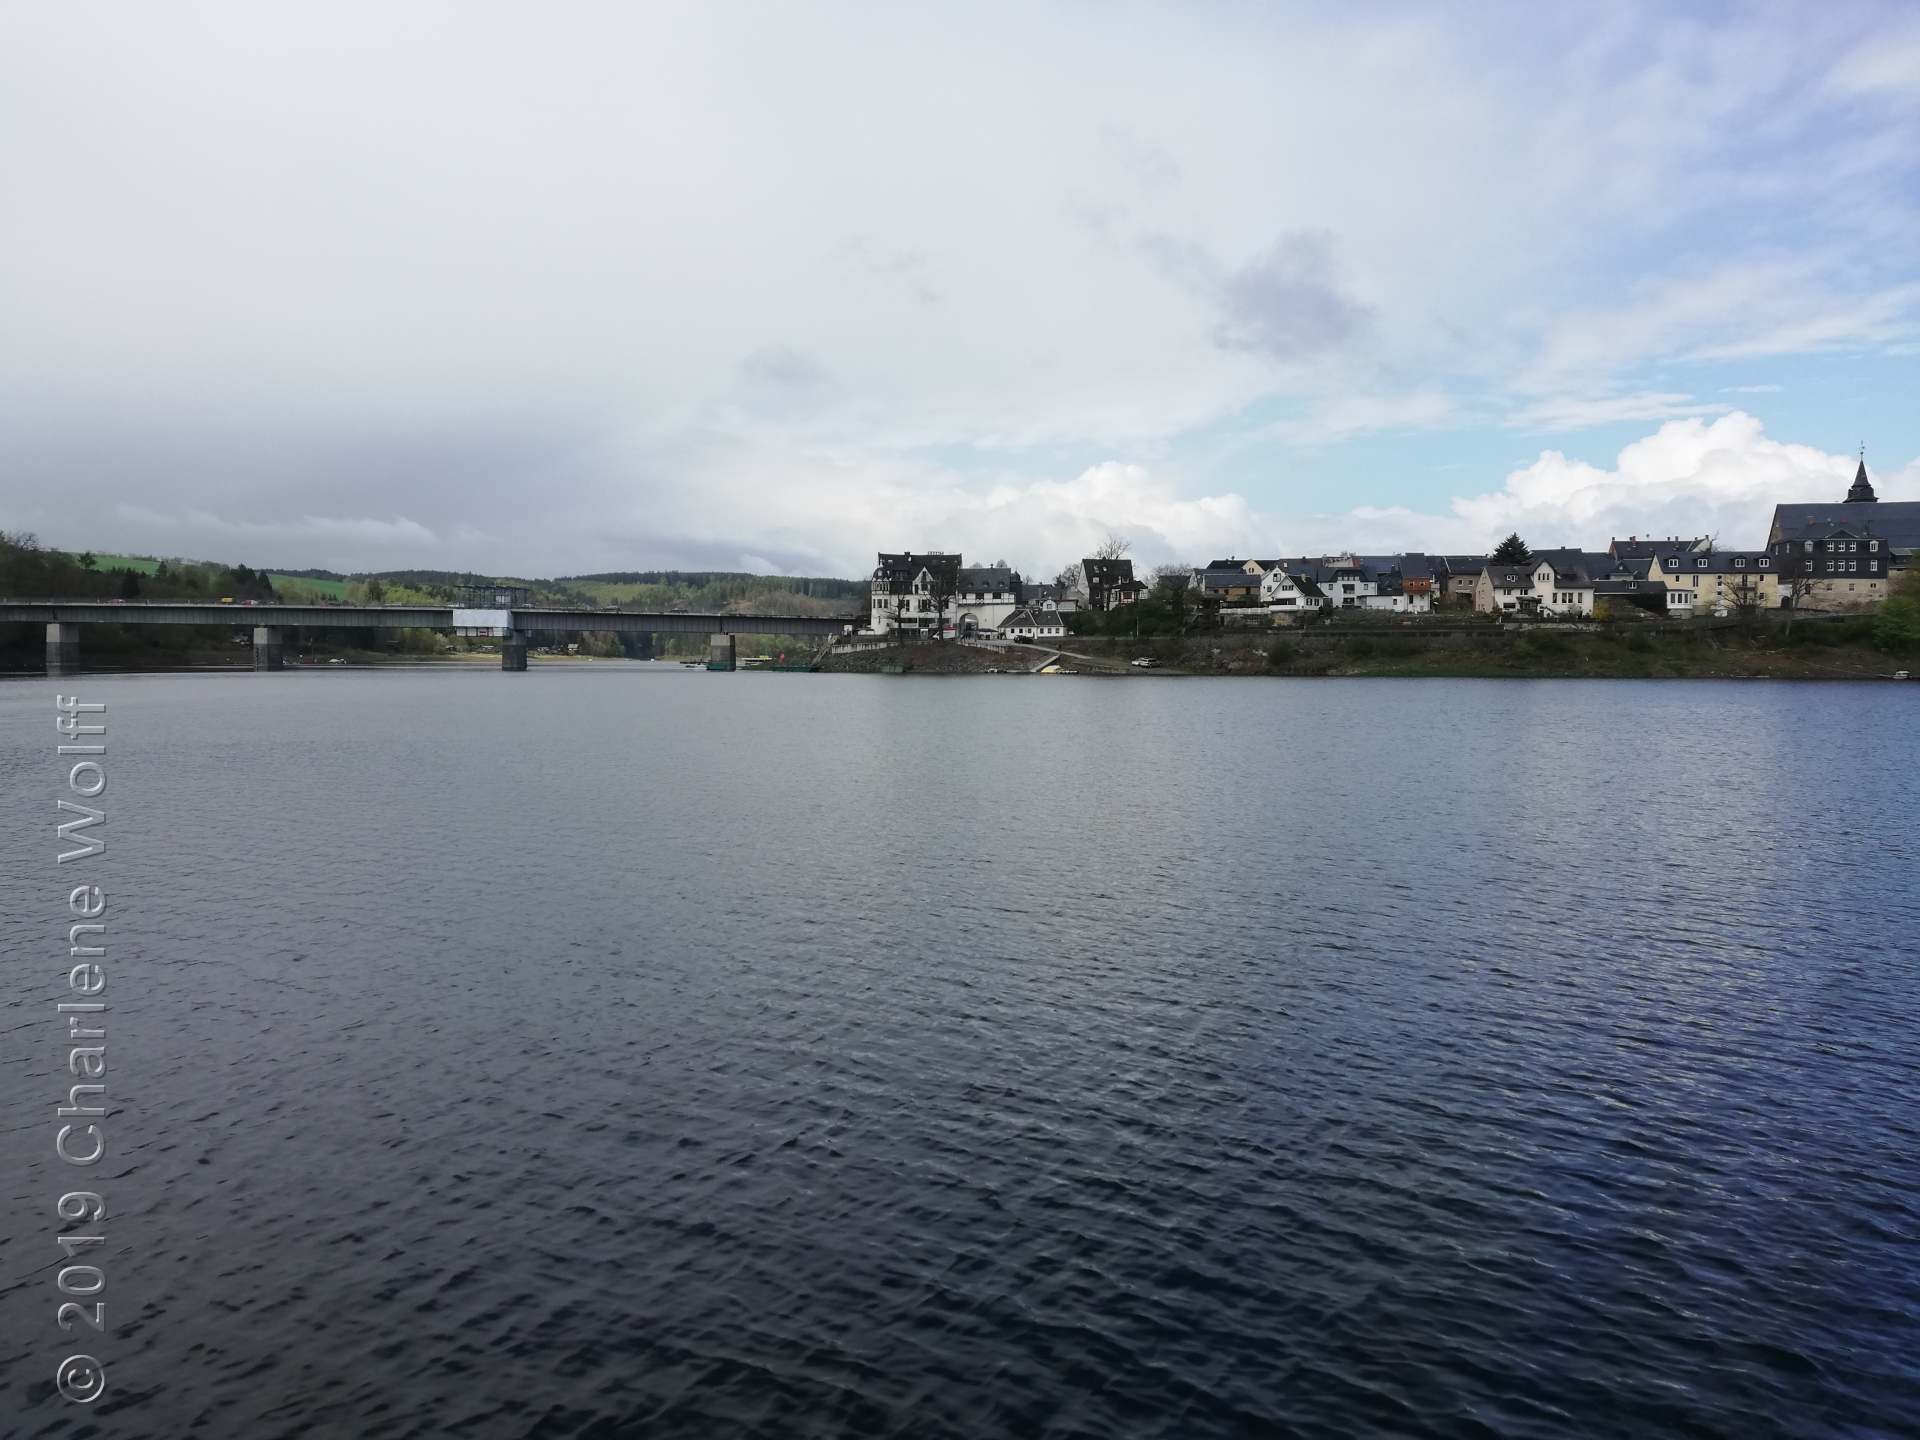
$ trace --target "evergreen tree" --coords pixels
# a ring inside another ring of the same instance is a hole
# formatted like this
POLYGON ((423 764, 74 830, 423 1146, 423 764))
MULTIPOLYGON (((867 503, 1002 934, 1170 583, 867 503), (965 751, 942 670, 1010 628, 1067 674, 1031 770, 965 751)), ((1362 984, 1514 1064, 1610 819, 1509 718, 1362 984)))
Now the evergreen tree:
POLYGON ((1524 564, 1530 560, 1530 551, 1520 536, 1515 531, 1502 541, 1494 551, 1491 557, 1494 561, 1502 563, 1524 564))

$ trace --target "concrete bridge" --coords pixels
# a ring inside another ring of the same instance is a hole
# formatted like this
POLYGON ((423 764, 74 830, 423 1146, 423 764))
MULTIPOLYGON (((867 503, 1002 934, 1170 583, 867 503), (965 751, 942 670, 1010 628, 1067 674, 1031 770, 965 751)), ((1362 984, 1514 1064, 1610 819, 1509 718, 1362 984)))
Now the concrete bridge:
POLYGON ((732 669, 737 634, 770 634, 825 637, 840 634, 846 625, 863 623, 865 616, 752 615, 576 609, 471 610, 448 606, 375 606, 206 603, 179 601, 77 601, 0 599, 0 623, 44 623, 49 675, 70 674, 79 668, 82 630, 89 624, 227 626, 252 629, 255 669, 282 669, 286 632, 294 628, 335 629, 427 629, 495 632, 502 640, 502 669, 526 670, 529 635, 537 631, 578 631, 661 634, 706 634, 709 638, 709 664, 732 669))

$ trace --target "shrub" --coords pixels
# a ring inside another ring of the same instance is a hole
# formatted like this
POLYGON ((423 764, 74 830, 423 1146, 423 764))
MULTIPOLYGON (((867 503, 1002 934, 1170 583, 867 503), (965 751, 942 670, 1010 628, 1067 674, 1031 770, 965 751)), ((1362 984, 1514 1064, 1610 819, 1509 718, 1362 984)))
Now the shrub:
POLYGON ((1920 570, 1910 570, 1902 575, 1872 623, 1873 642, 1883 649, 1899 652, 1920 649, 1920 570))
POLYGON ((1298 652, 1294 644, 1285 640, 1276 642, 1269 650, 1267 658, 1270 666, 1277 668, 1288 666, 1296 660, 1298 652))
POLYGON ((1362 658, 1372 655, 1374 651, 1374 644, 1371 638, 1363 635, 1354 635, 1346 638, 1345 647, 1349 655, 1358 658, 1362 658))

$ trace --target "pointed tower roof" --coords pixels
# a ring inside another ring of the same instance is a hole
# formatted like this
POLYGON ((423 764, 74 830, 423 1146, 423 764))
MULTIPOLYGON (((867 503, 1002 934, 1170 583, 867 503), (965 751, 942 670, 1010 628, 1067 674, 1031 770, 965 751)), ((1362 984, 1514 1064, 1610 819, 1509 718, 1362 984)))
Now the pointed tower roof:
POLYGON ((1870 483, 1864 464, 1864 449, 1862 449, 1861 459, 1853 482, 1845 498, 1846 503, 1877 502, 1877 497, 1870 483))

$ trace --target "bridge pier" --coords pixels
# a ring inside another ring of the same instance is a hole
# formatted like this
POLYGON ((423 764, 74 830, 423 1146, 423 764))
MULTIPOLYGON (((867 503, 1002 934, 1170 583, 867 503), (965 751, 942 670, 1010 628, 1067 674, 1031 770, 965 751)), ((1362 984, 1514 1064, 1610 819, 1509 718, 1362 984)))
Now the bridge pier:
POLYGON ((283 627, 256 626, 253 630, 253 664, 256 671, 281 670, 284 666, 285 632, 283 627))
POLYGON ((80 666, 79 624, 51 622, 46 625, 46 673, 51 677, 78 673, 80 666))
POLYGON ((501 668, 505 671, 526 671, 528 667, 528 632, 510 629, 502 638, 502 661, 501 668))
POLYGON ((732 633, 710 634, 707 667, 709 671, 733 671, 736 667, 736 640, 732 633))

